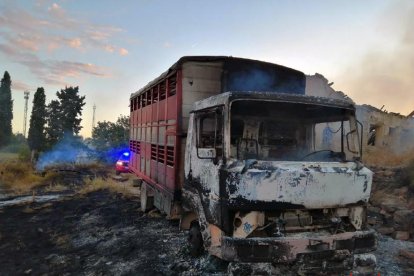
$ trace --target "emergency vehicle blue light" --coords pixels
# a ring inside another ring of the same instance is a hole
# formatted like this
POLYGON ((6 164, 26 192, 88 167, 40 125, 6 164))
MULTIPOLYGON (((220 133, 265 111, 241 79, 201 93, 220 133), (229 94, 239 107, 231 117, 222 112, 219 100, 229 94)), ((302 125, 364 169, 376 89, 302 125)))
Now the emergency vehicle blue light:
POLYGON ((131 154, 128 152, 124 152, 123 155, 127 157, 131 154))

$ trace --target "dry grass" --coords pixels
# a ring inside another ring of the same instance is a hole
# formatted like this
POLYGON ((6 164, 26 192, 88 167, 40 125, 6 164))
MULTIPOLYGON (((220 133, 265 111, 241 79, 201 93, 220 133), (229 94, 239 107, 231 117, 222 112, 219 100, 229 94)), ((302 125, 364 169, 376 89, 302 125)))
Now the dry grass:
POLYGON ((16 153, 0 152, 0 163, 12 160, 18 159, 18 154, 16 153))
POLYGON ((28 193, 30 191, 35 188, 43 185, 43 179, 41 176, 34 174, 33 169, 30 163, 25 162, 21 162, 14 160, 0 163, 0 182, 15 193, 20 194, 28 193))
POLYGON ((69 187, 59 183, 55 184, 50 183, 44 190, 44 191, 49 192, 60 192, 65 191, 69 189, 69 187))
POLYGON ((96 178, 92 180, 87 180, 85 184, 78 192, 80 194, 85 195, 95 191, 102 190, 108 190, 111 192, 118 194, 122 194, 123 196, 130 197, 137 196, 137 188, 133 187, 131 181, 122 182, 118 182, 112 179, 96 178))

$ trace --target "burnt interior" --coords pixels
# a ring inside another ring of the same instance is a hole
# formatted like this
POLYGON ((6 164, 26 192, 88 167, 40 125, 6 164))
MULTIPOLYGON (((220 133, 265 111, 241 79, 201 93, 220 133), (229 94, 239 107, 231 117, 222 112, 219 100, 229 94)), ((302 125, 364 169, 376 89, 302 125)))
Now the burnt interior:
POLYGON ((353 111, 348 109, 321 105, 265 101, 239 100, 232 103, 231 108, 230 135, 231 157, 241 160, 254 159, 276 161, 340 161, 351 160, 358 155, 358 151, 351 147, 356 144, 352 141, 355 137, 347 134, 355 127, 350 127, 350 119, 353 115, 353 111))

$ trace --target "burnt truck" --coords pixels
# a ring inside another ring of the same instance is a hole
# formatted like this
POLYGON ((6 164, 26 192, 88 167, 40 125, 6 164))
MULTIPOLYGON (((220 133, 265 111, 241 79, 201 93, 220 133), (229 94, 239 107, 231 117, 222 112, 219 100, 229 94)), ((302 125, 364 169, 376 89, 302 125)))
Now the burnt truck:
POLYGON ((130 96, 131 127, 130 134, 130 168, 141 181, 141 206, 144 211, 154 206, 173 219, 180 219, 180 228, 189 230, 190 251, 195 255, 205 249, 211 254, 227 261, 252 262, 270 262, 275 264, 293 266, 304 273, 322 272, 357 269, 361 272, 370 272, 375 265, 375 256, 371 253, 376 247, 376 235, 366 227, 366 208, 370 196, 373 173, 361 163, 362 128, 355 116, 355 107, 352 101, 306 95, 306 77, 302 72, 275 64, 253 60, 222 56, 188 56, 180 59, 164 73, 130 96))

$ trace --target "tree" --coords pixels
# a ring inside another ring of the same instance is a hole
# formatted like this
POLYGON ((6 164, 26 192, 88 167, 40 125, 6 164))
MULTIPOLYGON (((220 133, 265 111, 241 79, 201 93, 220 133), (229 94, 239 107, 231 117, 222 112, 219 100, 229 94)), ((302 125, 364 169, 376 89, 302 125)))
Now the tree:
POLYGON ((97 123, 97 126, 93 128, 92 134, 93 142, 97 149, 101 149, 121 147, 128 145, 129 123, 129 116, 121 116, 117 119, 116 123, 105 121, 97 123))
POLYGON ((105 159, 105 160, 110 162, 119 157, 119 153, 127 148, 128 148, 129 130, 129 117, 120 115, 115 123, 106 121, 98 122, 96 127, 93 128, 92 134, 92 138, 93 144, 98 152, 100 153, 101 159, 105 159))
POLYGON ((78 135, 81 128, 80 124, 82 120, 81 116, 83 107, 85 104, 85 96, 79 96, 79 87, 67 87, 56 93, 58 100, 52 100, 47 108, 47 122, 46 133, 48 145, 50 147, 54 145, 66 136, 71 137, 78 135))
POLYGON ((44 150, 46 142, 46 138, 45 127, 47 114, 45 102, 46 100, 45 92, 43 87, 39 87, 34 95, 32 112, 31 115, 28 136, 28 143, 31 150, 33 154, 40 151, 44 150))
POLYGON ((47 107, 47 124, 46 131, 47 143, 49 147, 50 147, 56 144, 63 136, 63 134, 61 124, 61 113, 60 104, 58 100, 52 100, 47 107))
POLYGON ((0 90, 0 147, 7 145, 12 137, 12 130, 13 108, 13 101, 11 97, 11 79, 9 74, 6 70, 1 81, 0 90))
POLYGON ((82 127, 80 124, 82 120, 81 116, 83 107, 85 104, 85 96, 80 97, 79 92, 79 87, 66 87, 56 94, 59 100, 61 116, 61 128, 65 136, 66 135, 73 136, 78 134, 82 127))

